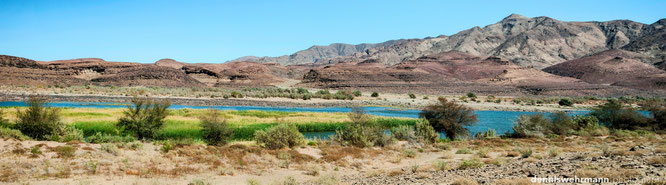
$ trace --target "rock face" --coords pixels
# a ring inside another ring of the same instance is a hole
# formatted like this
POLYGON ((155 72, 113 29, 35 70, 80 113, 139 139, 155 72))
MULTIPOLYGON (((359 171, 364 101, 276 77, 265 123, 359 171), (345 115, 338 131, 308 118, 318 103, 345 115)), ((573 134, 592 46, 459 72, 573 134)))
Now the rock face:
POLYGON ((666 70, 666 65, 663 63, 666 63, 666 19, 662 19, 648 26, 643 30, 644 34, 637 38, 632 40, 626 45, 621 48, 623 49, 642 54, 651 57, 647 59, 648 63, 654 64, 660 68, 666 70))
POLYGON ((663 40, 663 25, 665 21, 661 20, 654 24, 648 25, 627 20, 620 20, 604 22, 565 22, 546 17, 528 18, 517 14, 513 14, 496 23, 483 27, 475 27, 450 36, 440 36, 436 38, 414 39, 393 41, 362 47, 353 47, 358 50, 354 54, 352 49, 348 49, 343 52, 337 52, 339 47, 328 46, 326 50, 315 47, 301 51, 289 56, 256 58, 243 58, 251 61, 264 62, 277 62, 284 65, 311 63, 333 63, 343 61, 362 61, 368 59, 376 59, 386 64, 391 65, 425 56, 453 50, 480 56, 495 56, 503 58, 522 66, 533 66, 539 68, 543 68, 569 60, 575 59, 609 49, 624 48, 638 50, 643 50, 647 53, 659 55, 663 62, 663 40), (650 42, 652 40, 660 40, 662 44, 650 42))

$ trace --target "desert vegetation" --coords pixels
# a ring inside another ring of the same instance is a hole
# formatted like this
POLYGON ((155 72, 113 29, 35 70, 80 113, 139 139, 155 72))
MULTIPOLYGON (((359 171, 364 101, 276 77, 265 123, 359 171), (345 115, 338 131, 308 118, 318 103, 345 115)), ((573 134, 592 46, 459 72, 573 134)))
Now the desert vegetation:
POLYGON ((461 136, 468 136, 469 132, 464 126, 470 126, 474 125, 477 121, 477 116, 473 113, 473 109, 448 100, 445 98, 439 98, 438 103, 426 107, 420 114, 420 116, 428 120, 433 126, 436 130, 444 132, 448 138, 454 140, 461 136))
MULTIPOLYGON (((15 169, 3 171, 2 182, 14 182, 47 175, 46 181, 76 177, 91 177, 107 174, 115 174, 127 178, 158 178, 183 177, 187 175, 212 174, 215 178, 186 180, 187 182, 208 183, 233 181, 238 184, 255 183, 282 183, 332 184, 377 181, 391 184, 398 183, 405 177, 416 177, 418 183, 434 182, 444 174, 460 177, 467 176, 469 183, 488 182, 511 184, 525 181, 519 179, 496 178, 492 175, 526 168, 518 166, 536 163, 545 165, 538 169, 548 168, 553 162, 572 170, 564 173, 589 177, 608 177, 621 182, 648 177, 636 170, 626 169, 623 175, 605 175, 613 164, 628 160, 646 164, 646 170, 656 170, 663 162, 664 151, 660 112, 656 111, 637 119, 634 113, 619 114, 621 117, 603 117, 611 112, 634 110, 627 106, 603 105, 586 115, 571 115, 561 112, 521 116, 516 122, 511 133, 502 135, 489 130, 471 137, 465 126, 475 121, 472 109, 441 98, 438 103, 425 108, 421 119, 401 119, 370 116, 360 108, 353 108, 351 113, 313 113, 168 109, 168 103, 146 100, 135 101, 125 109, 105 109, 59 108, 56 117, 65 127, 77 130, 81 138, 68 141, 46 137, 37 140, 53 140, 58 142, 26 145, 20 143, 37 137, 14 128, 21 120, 20 114, 32 111, 31 107, 2 109, 2 136, 6 150, 14 158, 26 158, 20 162, 0 161, 4 165, 22 163, 52 169, 47 173, 34 174, 15 169), (312 140, 304 138, 302 132, 319 130, 336 131, 330 139, 312 140), (270 168, 296 172, 298 178, 278 177, 266 173, 270 168), (580 169, 571 167, 577 165, 590 165, 590 155, 602 157, 600 167, 580 169), (635 120, 644 125, 613 127, 613 120, 635 120), (139 153, 150 156, 152 163, 134 158, 139 153), (447 135, 447 139, 440 139, 437 129, 447 135), (482 173, 469 176, 470 172, 483 168, 482 173), (151 131, 138 132, 139 128, 151 128, 151 131), (95 117, 101 121, 81 122, 95 117), (86 161, 72 165, 66 161, 86 161), (315 118, 332 122, 313 122, 315 118), (105 156, 104 161, 91 156, 105 156), (50 160, 48 165, 39 161, 50 160), (383 167, 384 161, 392 165, 383 167), (243 174, 253 174, 250 178, 243 174), (622 157, 626 160, 613 160, 622 157), (383 171, 371 169, 388 169, 383 171), (125 124, 117 124, 124 120, 125 124)), ((452 183, 463 183, 457 178, 446 178, 452 183)), ((55 132, 61 138, 74 138, 60 132, 55 132)), ((646 109, 662 110, 657 103, 646 109)), ((50 113, 47 106, 38 109, 50 113)))

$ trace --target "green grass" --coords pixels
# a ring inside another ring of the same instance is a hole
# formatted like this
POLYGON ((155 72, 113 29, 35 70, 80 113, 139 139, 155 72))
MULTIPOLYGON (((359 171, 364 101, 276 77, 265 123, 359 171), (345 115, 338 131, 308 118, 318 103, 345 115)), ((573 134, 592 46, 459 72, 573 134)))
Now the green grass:
POLYGON ((162 129, 157 132, 156 139, 182 139, 186 138, 201 139, 202 137, 201 128, 199 122, 189 121, 185 121, 167 120, 165 124, 163 125, 162 129))
MULTIPOLYGON (((156 138, 160 140, 179 139, 184 139, 188 138, 200 140, 202 137, 201 128, 198 121, 166 120, 166 123, 163 125, 162 129, 157 132, 156 138)), ((117 121, 79 121, 73 123, 74 127, 78 129, 81 129, 86 137, 99 133, 111 135, 119 135, 119 132, 115 125, 117 121)), ((234 130, 234 140, 252 140, 254 137, 254 133, 258 130, 264 130, 269 128, 278 124, 279 123, 274 122, 272 123, 266 123, 238 124, 232 123, 231 126, 234 130)), ((328 132, 343 128, 350 122, 306 122, 296 124, 300 132, 328 132)), ((378 118, 373 120, 388 128, 403 125, 414 125, 415 120, 411 119, 381 118, 378 118)), ((259 113, 253 115, 268 115, 274 112, 270 112, 267 114, 259 113)), ((260 111, 247 111, 250 112, 262 112, 260 111)), ((239 113, 242 114, 249 114, 247 113, 239 113)))
POLYGON ((83 131, 84 136, 89 136, 94 135, 94 134, 99 132, 100 133, 112 135, 118 135, 119 133, 118 134, 115 124, 117 123, 114 121, 81 121, 72 123, 74 127, 83 131))

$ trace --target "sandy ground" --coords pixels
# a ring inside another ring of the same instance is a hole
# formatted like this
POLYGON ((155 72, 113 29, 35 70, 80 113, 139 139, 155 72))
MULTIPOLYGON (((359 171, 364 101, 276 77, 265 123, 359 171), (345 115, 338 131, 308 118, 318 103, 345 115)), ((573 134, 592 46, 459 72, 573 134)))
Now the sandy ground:
POLYGON ((143 142, 141 148, 121 147, 116 153, 97 144, 83 143, 62 143, 43 141, 32 141, 0 140, 0 183, 6 184, 184 184, 200 182, 206 184, 249 184, 249 180, 264 184, 280 184, 291 178, 301 184, 449 184, 461 178, 493 184, 501 182, 524 182, 531 174, 565 176, 592 174, 603 176, 601 171, 612 170, 627 172, 618 182, 636 183, 642 180, 663 178, 666 174, 665 141, 662 135, 641 138, 594 137, 588 138, 575 137, 550 139, 497 139, 464 141, 426 145, 401 141, 388 147, 363 149, 323 143, 319 146, 305 146, 290 150, 267 150, 257 147, 251 142, 233 143, 223 147, 215 147, 199 145, 177 146, 167 152, 161 151, 161 145, 143 142), (465 160, 476 159, 486 164, 480 168, 466 169, 460 167, 465 160), (75 148, 74 156, 66 157, 56 149, 66 145, 75 148), (534 151, 529 157, 522 157, 518 150, 534 151), (32 148, 37 148, 42 154, 32 153, 32 148), (445 162, 447 166, 437 167, 438 162, 445 162), (599 146, 609 146, 605 151, 599 146), (468 149, 467 153, 460 152, 468 149))

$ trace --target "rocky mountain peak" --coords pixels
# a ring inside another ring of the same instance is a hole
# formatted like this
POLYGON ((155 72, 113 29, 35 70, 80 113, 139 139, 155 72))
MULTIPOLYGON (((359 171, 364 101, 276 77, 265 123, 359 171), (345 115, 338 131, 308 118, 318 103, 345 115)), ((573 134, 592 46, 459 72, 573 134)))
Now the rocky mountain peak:
POLYGON ((511 14, 503 19, 502 20, 501 22, 516 22, 514 21, 529 19, 529 18, 519 14, 518 14, 515 13, 511 14))

